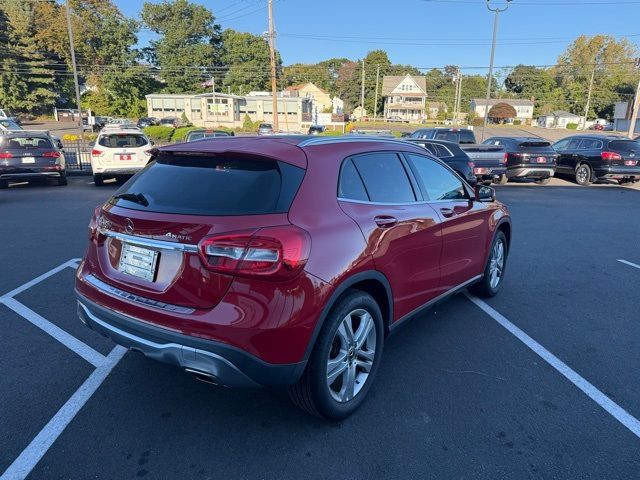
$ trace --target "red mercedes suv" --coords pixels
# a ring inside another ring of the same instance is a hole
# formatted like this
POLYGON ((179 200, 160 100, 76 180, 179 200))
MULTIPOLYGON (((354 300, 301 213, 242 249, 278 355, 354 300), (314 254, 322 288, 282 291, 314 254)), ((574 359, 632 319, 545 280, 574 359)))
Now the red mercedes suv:
POLYGON ((88 230, 90 245, 76 275, 78 314, 85 324, 122 345, 157 360, 178 366, 202 380, 231 387, 287 385, 293 402, 309 413, 335 419, 349 416, 366 398, 381 360, 385 338, 404 321, 463 288, 472 287, 479 295, 494 296, 502 284, 511 234, 510 215, 488 186, 469 187, 455 172, 417 145, 394 139, 278 136, 206 140, 168 146, 157 151, 150 163, 96 210, 88 230))

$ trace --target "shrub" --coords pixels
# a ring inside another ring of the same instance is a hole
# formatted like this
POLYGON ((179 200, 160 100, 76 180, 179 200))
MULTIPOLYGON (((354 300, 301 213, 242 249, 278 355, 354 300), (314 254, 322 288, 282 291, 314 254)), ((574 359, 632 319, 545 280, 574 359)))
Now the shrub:
POLYGON ((576 123, 568 123, 566 127, 568 129, 572 130, 576 130, 578 128, 578 124, 576 123))
POLYGON ((144 133, 148 136, 151 141, 162 143, 168 143, 171 139, 174 132, 174 128, 166 126, 150 126, 143 129, 144 133))
POLYGON ((190 131, 197 130, 201 130, 201 127, 186 126, 184 127, 180 127, 174 130, 170 138, 171 142, 179 142, 184 141, 185 137, 190 131))
POLYGON ((522 123, 522 121, 517 119, 513 121, 513 125, 521 125, 522 123))
POLYGON ((483 126, 484 124, 484 118, 480 117, 475 117, 477 118, 473 118, 470 123, 471 125, 476 127, 483 126))

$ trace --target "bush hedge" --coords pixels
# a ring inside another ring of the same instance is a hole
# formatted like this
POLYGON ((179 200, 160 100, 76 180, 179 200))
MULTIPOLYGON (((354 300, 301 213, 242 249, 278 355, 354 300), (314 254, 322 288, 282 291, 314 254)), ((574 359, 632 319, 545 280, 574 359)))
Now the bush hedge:
POLYGON ((159 143, 169 143, 174 133, 174 128, 165 126, 150 126, 144 128, 143 131, 147 137, 154 142, 159 143))
POLYGON ((513 121, 513 125, 516 126, 521 125, 522 123, 522 121, 521 120, 517 120, 517 119, 513 121))
POLYGON ((187 126, 185 127, 180 127, 175 129, 172 134, 171 139, 170 137, 171 142, 182 142, 190 131, 197 130, 201 130, 201 127, 187 126))
POLYGON ((578 124, 576 123, 568 123, 566 127, 568 129, 572 130, 576 130, 578 128, 578 124))

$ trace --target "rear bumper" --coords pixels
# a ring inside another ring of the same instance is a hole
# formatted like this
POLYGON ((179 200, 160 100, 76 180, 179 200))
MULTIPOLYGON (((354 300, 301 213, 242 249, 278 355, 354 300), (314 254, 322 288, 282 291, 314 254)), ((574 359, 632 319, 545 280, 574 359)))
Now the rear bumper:
POLYGON ((55 170, 35 168, 31 168, 29 169, 0 169, 0 180, 21 181, 25 181, 43 178, 57 178, 64 174, 65 170, 55 170))
POLYGON ((303 372, 306 362, 291 364, 269 364, 246 352, 226 344, 190 336, 155 326, 124 314, 108 309, 95 303, 76 291, 78 302, 78 315, 81 321, 91 328, 121 345, 132 350, 140 352, 152 359, 179 367, 217 384, 237 388, 267 386, 288 385, 296 382, 303 372))
POLYGON ((618 178, 640 178, 640 167, 611 166, 606 168, 595 168, 595 174, 597 178, 609 178, 613 179, 618 178))
POLYGON ((474 168, 474 173, 478 179, 483 181, 488 180, 492 180, 496 177, 499 177, 507 172, 507 168, 502 166, 498 167, 484 166, 475 164, 477 165, 474 168))
POLYGON ((555 166, 529 165, 522 166, 512 167, 507 168, 506 174, 508 178, 546 178, 553 177, 555 173, 555 166))
POLYGON ((92 166, 93 173, 105 176, 116 175, 134 175, 140 171, 144 168, 143 166, 139 167, 125 167, 121 168, 107 167, 92 166))

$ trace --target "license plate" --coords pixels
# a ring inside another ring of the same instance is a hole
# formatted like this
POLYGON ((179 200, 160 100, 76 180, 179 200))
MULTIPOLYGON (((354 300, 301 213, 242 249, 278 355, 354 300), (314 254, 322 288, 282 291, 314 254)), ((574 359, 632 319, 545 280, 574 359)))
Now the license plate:
POLYGON ((22 163, 31 164, 35 163, 35 157, 22 157, 22 163))
POLYGON ((158 252, 153 250, 148 249, 125 243, 123 243, 119 265, 119 270, 122 272, 132 276, 144 279, 151 282, 154 281, 157 264, 158 252))
POLYGON ((625 166, 635 166, 637 163, 637 161, 633 160, 626 160, 625 162, 625 166))
POLYGON ((132 159, 132 155, 130 154, 120 154, 120 160, 130 160, 132 159))
POLYGON ((546 163, 546 157, 537 157, 536 160, 537 163, 546 163))

